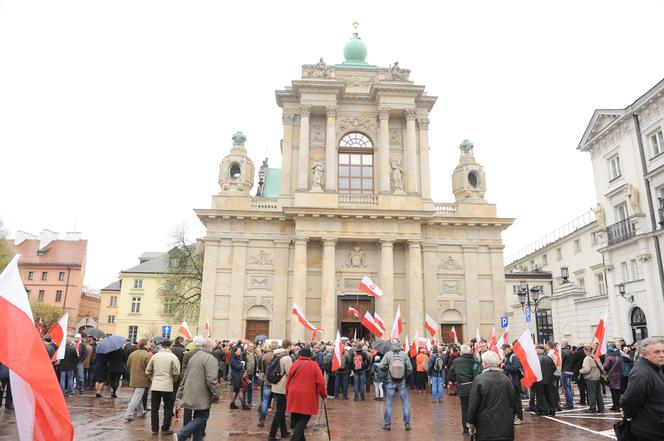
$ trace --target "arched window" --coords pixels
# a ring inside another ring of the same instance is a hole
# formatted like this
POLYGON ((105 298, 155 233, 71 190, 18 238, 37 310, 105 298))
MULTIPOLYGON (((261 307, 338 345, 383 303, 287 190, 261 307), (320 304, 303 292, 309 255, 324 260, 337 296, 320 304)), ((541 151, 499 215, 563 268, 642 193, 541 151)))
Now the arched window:
POLYGON ((637 342, 648 337, 647 322, 646 317, 642 309, 636 306, 631 312, 630 323, 632 330, 633 341, 637 342))
POLYGON ((353 132, 345 135, 340 141, 339 145, 338 188, 340 193, 369 194, 373 194, 373 145, 370 139, 364 134, 357 132, 353 132))

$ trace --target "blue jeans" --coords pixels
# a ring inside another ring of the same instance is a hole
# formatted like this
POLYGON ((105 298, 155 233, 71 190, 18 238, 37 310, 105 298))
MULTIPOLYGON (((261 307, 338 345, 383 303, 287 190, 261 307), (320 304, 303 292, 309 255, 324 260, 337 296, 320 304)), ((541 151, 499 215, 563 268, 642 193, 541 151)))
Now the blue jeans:
POLYGON ((432 387, 432 399, 435 400, 442 400, 443 394, 443 387, 442 389, 443 380, 442 376, 433 376, 431 377, 432 387))
POLYGON ((262 388, 262 398, 261 405, 259 409, 259 420, 264 421, 266 417, 267 412, 272 395, 271 386, 263 385, 262 388))
POLYGON ((359 395, 363 401, 366 397, 366 371, 359 371, 354 373, 354 396, 356 400, 359 395))
POLYGON ((344 398, 348 398, 349 372, 341 372, 341 373, 337 371, 335 374, 335 392, 334 394, 335 398, 338 398, 340 390, 342 391, 344 398))
POLYGON ((186 440, 190 436, 192 436, 193 441, 199 441, 203 440, 202 430, 208 419, 210 414, 210 409, 206 409, 202 410, 193 410, 193 419, 182 428, 177 434, 177 440, 186 440))
POLYGON ((565 396, 566 398, 566 402, 565 407, 573 407, 573 396, 572 383, 571 385, 572 379, 572 374, 564 373, 566 372, 561 372, 561 379, 565 396))
POLYGON ((389 379, 387 385, 387 401, 384 416, 384 426, 391 426, 392 412, 392 407, 395 393, 398 393, 402 402, 404 424, 410 424, 410 411, 408 401, 408 396, 406 380, 404 379, 396 381, 389 379))
POLYGON ((73 394, 73 387, 74 371, 60 371, 60 382, 61 388, 63 393, 69 394, 73 394), (67 388, 65 392, 65 384, 67 388))
POLYGON ((255 377, 252 375, 249 376, 250 383, 245 393, 245 398, 246 404, 250 406, 252 404, 253 396, 253 388, 255 381, 255 377))
POLYGON ((85 376, 85 371, 82 362, 78 362, 75 367, 76 389, 82 392, 83 392, 85 388, 84 380, 85 376))

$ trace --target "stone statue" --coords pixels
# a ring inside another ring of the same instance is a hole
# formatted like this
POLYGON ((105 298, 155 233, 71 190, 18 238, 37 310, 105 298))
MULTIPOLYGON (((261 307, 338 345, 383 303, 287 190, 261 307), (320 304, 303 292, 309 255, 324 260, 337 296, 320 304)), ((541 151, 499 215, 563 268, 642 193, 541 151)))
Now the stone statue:
POLYGON ((233 143, 234 146, 239 145, 244 146, 244 145, 246 141, 246 137, 241 131, 237 131, 232 137, 233 143))
POLYGON ((351 268, 355 268, 366 267, 366 264, 364 262, 364 252, 360 248, 356 246, 350 252, 349 257, 349 261, 346 265, 346 267, 351 268))
POLYGON ((594 211, 598 226, 601 230, 606 229, 606 219, 605 212, 601 204, 601 203, 598 202, 596 208, 592 211, 594 211))
POLYGON ((312 167, 312 189, 320 190, 322 186, 322 182, 324 174, 324 167, 319 158, 316 158, 312 167))
POLYGON ((445 271, 451 271, 459 270, 463 269, 461 263, 456 260, 451 256, 448 256, 448 258, 442 260, 439 266, 439 269, 445 271))
POLYGON ((303 76, 311 78, 325 78, 330 76, 328 68, 323 58, 321 57, 318 63, 314 65, 309 65, 303 66, 303 76))
POLYGON ((640 206, 639 191, 636 187, 631 184, 629 184, 626 190, 628 200, 629 200, 632 213, 635 217, 643 214, 640 206))
POLYGON ((316 65, 316 68, 319 69, 323 70, 326 69, 326 64, 324 61, 323 57, 321 57, 316 65))
POLYGON ((389 70, 389 78, 392 80, 407 80, 410 73, 410 69, 403 69, 399 67, 399 62, 395 61, 393 65, 390 65, 389 70))
POLYGON ((462 155, 473 155, 474 144, 465 138, 462 143, 459 145, 462 155))
POLYGON ((392 170, 391 175, 393 191, 395 193, 403 193, 404 189, 404 172, 398 160, 391 160, 391 166, 392 170))

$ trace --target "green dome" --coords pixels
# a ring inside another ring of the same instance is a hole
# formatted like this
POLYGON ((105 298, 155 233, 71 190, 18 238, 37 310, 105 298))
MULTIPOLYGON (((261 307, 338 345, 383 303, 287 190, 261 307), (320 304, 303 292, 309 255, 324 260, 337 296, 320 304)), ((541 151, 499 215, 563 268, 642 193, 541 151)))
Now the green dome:
POLYGON ((344 50, 344 56, 345 60, 343 64, 358 65, 367 65, 366 60, 367 52, 367 48, 363 41, 360 38, 357 33, 354 33, 350 41, 345 45, 344 50))

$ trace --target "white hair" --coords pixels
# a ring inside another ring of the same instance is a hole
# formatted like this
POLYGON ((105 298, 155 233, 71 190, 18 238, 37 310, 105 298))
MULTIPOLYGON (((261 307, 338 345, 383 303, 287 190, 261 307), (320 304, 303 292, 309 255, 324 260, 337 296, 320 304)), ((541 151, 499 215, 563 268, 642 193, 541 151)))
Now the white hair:
POLYGON ((198 347, 202 347, 204 343, 205 338, 204 337, 200 335, 197 335, 193 337, 194 346, 198 347))
POLYGON ((648 351, 650 346, 654 344, 662 343, 663 342, 659 339, 655 338, 646 338, 642 340, 641 340, 638 345, 638 352, 642 355, 646 354, 648 351))
POLYGON ((469 345, 465 344, 462 344, 460 347, 460 353, 463 354, 469 354, 471 353, 471 349, 469 345))
POLYGON ((481 357, 483 362, 486 366, 487 367, 498 367, 499 363, 499 358, 497 354, 491 351, 486 351, 481 357))
POLYGON ((211 348, 213 345, 214 344, 212 339, 208 338, 205 338, 201 337, 202 341, 202 342, 201 346, 207 348, 211 348))

